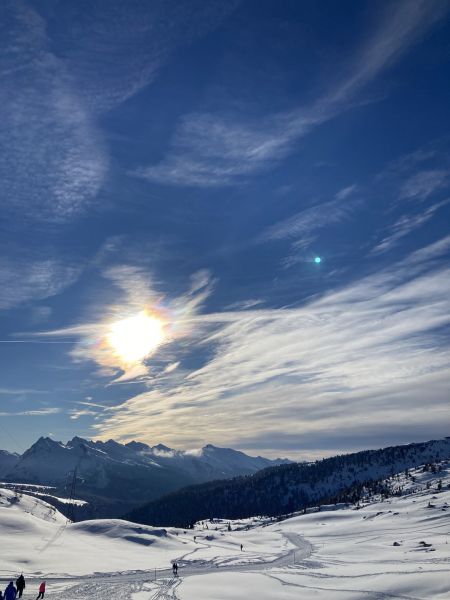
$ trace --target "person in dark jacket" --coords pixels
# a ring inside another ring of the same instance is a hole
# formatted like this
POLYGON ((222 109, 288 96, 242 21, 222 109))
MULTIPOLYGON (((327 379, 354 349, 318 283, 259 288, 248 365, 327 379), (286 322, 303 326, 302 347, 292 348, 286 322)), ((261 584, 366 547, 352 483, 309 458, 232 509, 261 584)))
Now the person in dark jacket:
POLYGON ((7 600, 16 600, 17 592, 17 591, 12 580, 11 580, 5 590, 4 599, 7 600))
POLYGON ((39 593, 36 599, 36 600, 43 599, 44 599, 44 597, 46 589, 46 584, 44 580, 40 585, 39 588, 39 593))
POLYGON ((21 598, 24 590, 26 586, 25 583, 25 579, 23 575, 24 574, 21 574, 16 581, 17 595, 18 598, 21 598))

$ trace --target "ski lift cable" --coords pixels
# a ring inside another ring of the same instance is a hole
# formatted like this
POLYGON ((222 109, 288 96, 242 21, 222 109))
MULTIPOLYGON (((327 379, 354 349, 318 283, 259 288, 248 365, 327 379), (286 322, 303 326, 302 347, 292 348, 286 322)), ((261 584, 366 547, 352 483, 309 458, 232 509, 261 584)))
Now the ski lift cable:
POLYGON ((9 438, 13 443, 20 451, 22 455, 26 450, 18 441, 15 437, 11 435, 11 434, 3 425, 0 420, 0 428, 9 438))
POLYGON ((81 443, 82 453, 75 467, 73 472, 73 476, 71 484, 69 499, 69 511, 68 511, 72 518, 69 520, 74 521, 75 506, 74 502, 75 498, 76 484, 77 476, 77 472, 81 464, 87 453, 86 445, 82 444, 81 443))
POLYGON ((61 537, 69 523, 73 522, 74 510, 74 500, 76 485, 77 472, 81 464, 87 453, 87 449, 84 444, 81 444, 82 451, 83 451, 75 467, 73 472, 73 476, 70 493, 69 502, 69 509, 68 513, 72 515, 72 520, 68 516, 65 522, 56 532, 52 538, 46 543, 44 547, 39 550, 40 553, 44 552, 50 547, 61 537))

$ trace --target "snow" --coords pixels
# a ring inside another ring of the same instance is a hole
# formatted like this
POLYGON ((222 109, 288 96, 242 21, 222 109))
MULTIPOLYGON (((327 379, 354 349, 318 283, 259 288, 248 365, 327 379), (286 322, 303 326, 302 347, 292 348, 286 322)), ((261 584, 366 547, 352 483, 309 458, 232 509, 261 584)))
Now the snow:
POLYGON ((265 575, 249 573, 238 573, 233 574, 231 578, 229 573, 196 576, 188 578, 179 589, 179 597, 182 599, 192 599, 196 598, 200 600, 204 598, 222 600, 248 600, 250 596, 259 600, 272 600, 276 598, 283 598, 283 600, 297 600, 299 597, 299 591, 294 587, 283 586, 283 584, 275 579, 265 575))
POLYGON ((284 459, 271 460, 260 457, 251 457, 239 451, 207 445, 196 455, 186 451, 176 451, 161 444, 151 447, 141 442, 130 442, 124 445, 111 439, 105 442, 87 440, 75 437, 66 444, 47 438, 41 438, 26 451, 21 457, 4 452, 0 456, 0 474, 4 472, 8 479, 14 477, 30 482, 60 483, 66 481, 68 473, 77 468, 79 475, 89 476, 93 473, 97 476, 97 470, 116 464, 134 465, 150 469, 180 469, 192 477, 194 481, 202 481, 221 476, 227 477, 255 472, 260 469, 288 461, 284 459), (7 466, 12 461, 10 470, 9 474, 7 466), (2 460, 5 464, 2 471, 2 460))
POLYGON ((0 539, 4 540, 8 535, 8 545, 0 544, 0 573, 13 573, 19 568, 29 574, 40 572, 50 574, 88 575, 97 572, 121 571, 134 569, 141 570, 167 567, 171 560, 179 556, 183 542, 162 529, 139 525, 119 520, 99 520, 71 523, 53 507, 42 500, 24 495, 17 498, 11 490, 0 490, 0 539), (154 545, 150 554, 147 549, 154 545))
POLYGON ((64 504, 72 504, 78 506, 83 506, 88 504, 85 500, 65 498, 62 497, 36 492, 33 494, 38 497, 44 497, 48 499, 50 498, 57 501, 58 502, 64 504))
POLYGON ((368 499, 362 507, 330 506, 279 522, 260 517, 230 523, 232 531, 228 531, 228 521, 199 523, 194 530, 150 527, 116 519, 92 520, 72 524, 52 507, 38 498, 15 494, 10 490, 0 490, 0 575, 5 582, 22 570, 30 584, 26 587, 34 593, 41 577, 47 579, 49 600, 119 599, 142 600, 172 599, 185 600, 262 600, 277 599, 352 600, 412 598, 425 600, 450 598, 450 466, 447 462, 439 473, 432 473, 419 468, 411 471, 415 481, 403 474, 392 482, 395 489, 403 488, 403 496, 368 499), (176 560, 180 566, 179 579, 172 576, 169 564, 176 560), (438 490, 438 480, 442 480, 442 491, 438 490))
POLYGON ((53 486, 33 484, 24 483, 16 482, 0 482, 0 487, 4 487, 6 488, 10 487, 15 489, 16 488, 22 488, 26 490, 32 491, 40 489, 55 489, 55 487, 53 486))
MULTIPOLYGON (((68 489, 76 489, 76 496, 90 505, 74 514, 93 517, 120 517, 145 503, 186 485, 252 473, 264 467, 276 465, 277 461, 246 455, 239 451, 206 446, 197 457, 183 451, 176 451, 161 445, 151 447, 139 441, 122 444, 110 439, 106 442, 87 440, 75 437, 66 444, 42 437, 20 456, 0 451, 0 478, 6 481, 15 481, 14 488, 21 488, 34 483, 34 489, 29 488, 30 492, 42 492, 38 485, 53 486, 54 504, 63 511, 64 496, 68 495, 68 489)), ((48 495, 44 499, 52 503, 52 496, 48 495)), ((11 483, 3 487, 13 488, 11 483)))

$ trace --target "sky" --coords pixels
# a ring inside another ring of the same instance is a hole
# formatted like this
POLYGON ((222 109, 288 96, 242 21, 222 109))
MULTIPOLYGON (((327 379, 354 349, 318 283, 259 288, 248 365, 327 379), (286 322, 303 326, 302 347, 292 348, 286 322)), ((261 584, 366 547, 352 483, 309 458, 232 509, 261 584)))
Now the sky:
POLYGON ((260 455, 308 458, 450 436, 449 375, 450 257, 450 3, 446 0, 323 0, 121 0, 3 0, 0 12, 0 447, 21 453, 41 435, 65 441, 76 435, 97 439, 136 440, 190 450, 210 443, 260 455))

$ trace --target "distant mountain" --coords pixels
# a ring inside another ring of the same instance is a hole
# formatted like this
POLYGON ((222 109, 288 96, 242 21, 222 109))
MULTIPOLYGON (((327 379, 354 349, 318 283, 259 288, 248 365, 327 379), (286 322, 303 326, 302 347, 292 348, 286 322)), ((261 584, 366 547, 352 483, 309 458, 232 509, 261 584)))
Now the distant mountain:
MULTIPOLYGON (((151 447, 141 442, 119 443, 113 440, 105 442, 88 440, 75 437, 66 444, 42 437, 21 456, 10 461, 10 468, 5 467, 3 478, 16 482, 53 486, 52 495, 67 497, 75 481, 75 496, 89 503, 77 509, 79 518, 85 518, 118 516, 135 507, 186 485, 250 474, 271 465, 289 462, 285 460, 271 460, 259 457, 251 457, 241 452, 209 445, 196 452, 173 450, 161 444, 151 447)), ((50 494, 46 499, 52 502, 50 494)), ((59 503, 58 509, 63 509, 59 503)))
POLYGON ((0 478, 4 478, 7 473, 12 470, 20 459, 20 455, 3 450, 0 450, 0 478))
POLYGON ((158 525, 186 527, 197 521, 212 518, 236 519, 260 515, 276 516, 296 511, 319 504, 346 500, 363 484, 381 480, 391 475, 422 464, 450 458, 450 437, 441 440, 366 451, 324 459, 313 463, 294 463, 268 468, 247 477, 239 477, 226 481, 215 481, 195 486, 191 486, 165 496, 127 514, 125 518, 140 523, 158 525))

